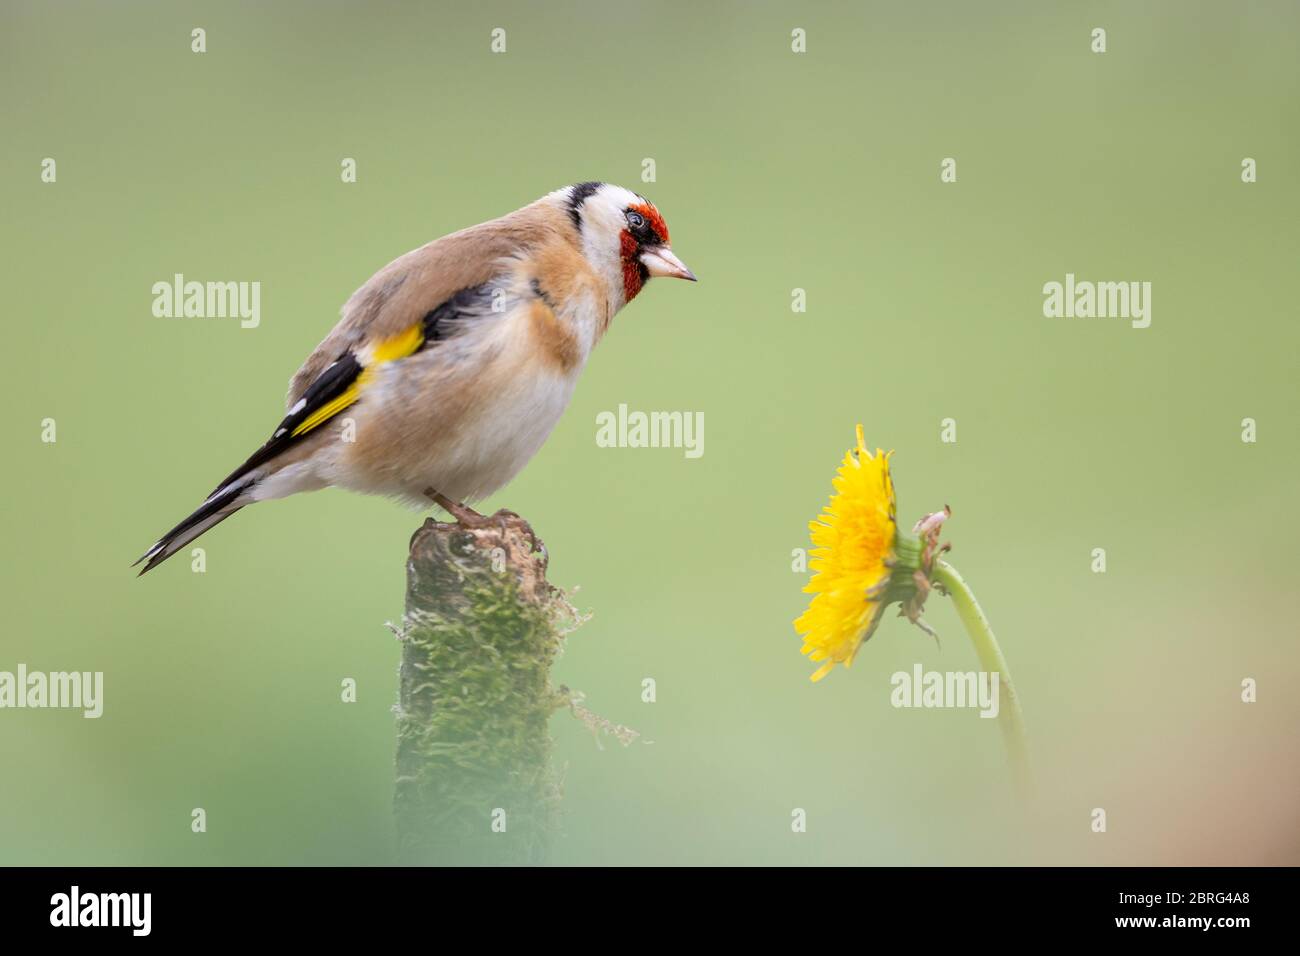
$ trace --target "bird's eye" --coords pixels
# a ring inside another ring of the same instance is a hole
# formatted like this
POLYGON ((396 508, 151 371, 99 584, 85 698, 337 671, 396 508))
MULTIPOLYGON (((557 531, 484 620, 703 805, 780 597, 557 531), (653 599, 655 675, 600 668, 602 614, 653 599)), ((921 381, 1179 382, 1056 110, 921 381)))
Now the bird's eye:
POLYGON ((635 230, 645 227, 645 218, 638 213, 634 212, 628 212, 626 218, 630 227, 635 230))

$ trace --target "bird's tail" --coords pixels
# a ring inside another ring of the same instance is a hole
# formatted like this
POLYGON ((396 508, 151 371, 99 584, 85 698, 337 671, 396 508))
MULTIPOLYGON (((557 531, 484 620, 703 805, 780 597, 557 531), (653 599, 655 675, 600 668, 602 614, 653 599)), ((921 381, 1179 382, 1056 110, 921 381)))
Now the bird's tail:
POLYGON ((204 533, 242 508, 252 500, 246 493, 253 483, 245 480, 231 482, 218 489, 195 511, 160 538, 133 566, 145 563, 139 574, 148 572, 204 533))

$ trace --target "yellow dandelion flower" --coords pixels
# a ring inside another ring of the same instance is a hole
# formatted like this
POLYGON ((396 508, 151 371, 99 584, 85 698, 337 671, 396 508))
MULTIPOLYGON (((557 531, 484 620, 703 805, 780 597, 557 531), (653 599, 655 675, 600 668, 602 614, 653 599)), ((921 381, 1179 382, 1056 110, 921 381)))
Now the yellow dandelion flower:
POLYGON ((907 533, 897 527, 895 493, 890 470, 891 452, 870 452, 865 445, 862 426, 857 425, 856 446, 847 452, 833 482, 835 492, 819 516, 809 524, 812 545, 810 566, 814 573, 804 591, 813 595, 806 611, 793 624, 803 641, 802 653, 821 665, 810 677, 818 682, 838 664, 849 667, 862 644, 872 636, 887 605, 900 604, 900 614, 937 640, 937 635, 922 617, 929 593, 936 592, 951 598, 985 672, 999 676, 1006 704, 997 711, 1019 784, 1028 792, 1029 782, 1027 747, 1019 700, 1003 656, 986 616, 962 576, 943 558, 951 546, 940 543, 940 533, 951 514, 950 507, 924 515, 907 533))
POLYGON ((877 449, 874 455, 865 447, 862 425, 857 426, 857 448, 848 450, 833 482, 835 493, 818 518, 809 524, 812 545, 810 567, 815 573, 804 591, 814 595, 808 608, 793 624, 804 641, 802 652, 814 662, 825 662, 810 678, 818 682, 838 663, 850 666, 861 644, 872 635, 888 602, 887 595, 896 560, 897 525, 895 496, 889 465, 890 453, 877 449))

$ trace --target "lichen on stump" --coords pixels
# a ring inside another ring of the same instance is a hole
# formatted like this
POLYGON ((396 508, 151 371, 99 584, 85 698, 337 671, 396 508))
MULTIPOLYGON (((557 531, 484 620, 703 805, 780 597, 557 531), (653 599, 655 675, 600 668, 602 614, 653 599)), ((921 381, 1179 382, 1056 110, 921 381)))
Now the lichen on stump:
POLYGON ((407 863, 542 863, 559 818, 559 782, 551 761, 550 715, 570 703, 566 692, 551 683, 551 665, 558 654, 572 609, 565 596, 546 581, 546 551, 533 549, 535 539, 524 521, 513 517, 472 529, 428 519, 411 539, 407 571, 406 613, 401 631, 395 801, 399 857, 407 863))

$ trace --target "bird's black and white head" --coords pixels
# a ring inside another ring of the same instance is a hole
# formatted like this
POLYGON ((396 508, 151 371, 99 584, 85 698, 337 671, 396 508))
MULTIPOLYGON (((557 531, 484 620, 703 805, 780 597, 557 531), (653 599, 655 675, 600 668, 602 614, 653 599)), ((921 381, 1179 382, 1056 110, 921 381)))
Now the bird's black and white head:
POLYGON ((696 277, 671 250, 667 226, 655 206, 642 196, 617 185, 595 182, 586 182, 563 188, 556 195, 563 203, 579 233, 583 254, 598 272, 604 276, 614 293, 620 293, 624 304, 636 296, 649 278, 657 276, 673 277, 695 281, 696 277))

